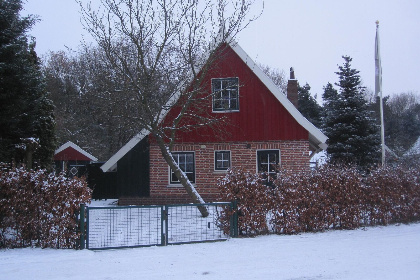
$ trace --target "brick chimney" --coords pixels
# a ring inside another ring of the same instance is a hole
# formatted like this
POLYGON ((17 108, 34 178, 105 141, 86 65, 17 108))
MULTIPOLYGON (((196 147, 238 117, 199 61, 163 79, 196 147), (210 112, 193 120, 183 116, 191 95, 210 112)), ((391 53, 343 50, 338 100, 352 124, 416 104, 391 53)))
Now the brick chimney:
POLYGON ((296 79, 295 78, 294 70, 292 66, 290 69, 290 79, 288 80, 287 89, 287 97, 292 103, 297 109, 298 107, 298 83, 296 79))

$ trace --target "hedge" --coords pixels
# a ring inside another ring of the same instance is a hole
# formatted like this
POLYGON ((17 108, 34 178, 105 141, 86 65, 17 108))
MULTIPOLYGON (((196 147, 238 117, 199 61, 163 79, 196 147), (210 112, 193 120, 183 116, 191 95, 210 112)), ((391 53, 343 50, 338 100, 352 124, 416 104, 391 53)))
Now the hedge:
POLYGON ((240 234, 247 235, 264 234, 270 232, 288 234, 303 232, 313 232, 331 229, 354 229, 362 226, 381 225, 386 225, 390 223, 406 223, 420 220, 420 193, 419 170, 415 168, 409 168, 401 166, 391 167, 379 167, 366 172, 361 171, 355 167, 349 166, 325 165, 316 170, 309 171, 291 172, 283 170, 278 174, 276 179, 270 181, 268 185, 263 174, 254 174, 238 169, 229 170, 225 177, 218 181, 218 187, 221 193, 221 200, 227 201, 238 200, 239 228, 240 234))
POLYGON ((43 169, 27 171, 23 168, 8 168, 2 165, 0 172, 0 246, 9 248, 22 247, 29 247, 74 248, 79 235, 77 231, 77 216, 80 204, 90 202, 91 192, 83 178, 66 178, 63 174, 57 175, 43 169))

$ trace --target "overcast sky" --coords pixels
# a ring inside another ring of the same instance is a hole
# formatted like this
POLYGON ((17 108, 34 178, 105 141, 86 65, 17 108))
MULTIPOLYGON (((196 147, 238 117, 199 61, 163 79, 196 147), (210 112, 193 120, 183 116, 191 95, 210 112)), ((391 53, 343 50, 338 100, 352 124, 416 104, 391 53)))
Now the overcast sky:
MULTIPOLYGON (((254 61, 285 71, 288 78, 290 67, 294 67, 296 76, 302 86, 307 83, 312 87, 311 93, 320 97, 326 84, 337 82, 337 77, 335 73, 343 62, 342 55, 350 55, 353 59, 353 67, 359 70, 365 87, 374 91, 374 51, 376 20, 380 21, 381 54, 383 73, 383 95, 391 95, 395 93, 410 92, 420 93, 420 0, 351 0, 347 1, 337 0, 264 0, 264 11, 260 18, 239 34, 238 40, 240 45, 254 61)), ((89 40, 80 22, 79 5, 73 0, 27 0, 23 14, 38 14, 41 20, 29 33, 36 37, 38 54, 42 56, 49 51, 65 50, 66 46, 76 50, 84 35, 89 40)))

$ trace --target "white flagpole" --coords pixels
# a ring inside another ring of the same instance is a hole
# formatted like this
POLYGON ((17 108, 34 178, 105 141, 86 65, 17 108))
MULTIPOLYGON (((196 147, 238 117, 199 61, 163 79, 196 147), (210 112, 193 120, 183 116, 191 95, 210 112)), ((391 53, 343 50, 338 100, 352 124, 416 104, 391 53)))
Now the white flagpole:
POLYGON ((375 98, 379 93, 380 99, 380 107, 381 129, 381 136, 382 158, 382 166, 385 166, 386 163, 385 158, 385 138, 384 127, 383 106, 382 83, 382 71, 380 53, 379 44, 380 46, 379 37, 379 21, 376 21, 376 27, 375 50, 375 98))

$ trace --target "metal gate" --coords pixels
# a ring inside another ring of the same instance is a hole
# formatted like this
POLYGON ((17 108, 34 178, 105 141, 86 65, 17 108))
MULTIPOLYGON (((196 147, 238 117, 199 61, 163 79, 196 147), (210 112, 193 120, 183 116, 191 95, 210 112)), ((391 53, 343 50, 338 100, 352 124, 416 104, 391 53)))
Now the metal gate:
POLYGON ((204 204, 193 204, 150 206, 104 207, 81 207, 81 217, 85 216, 84 213, 86 210, 86 222, 81 222, 81 239, 80 248, 101 249, 122 248, 176 244, 224 240, 237 235, 237 230, 235 230, 237 223, 234 215, 226 216, 233 212, 233 203, 208 203, 204 204), (210 216, 203 218, 197 207, 197 206, 205 206, 208 210, 210 216), (86 231, 83 228, 86 223, 86 231))

